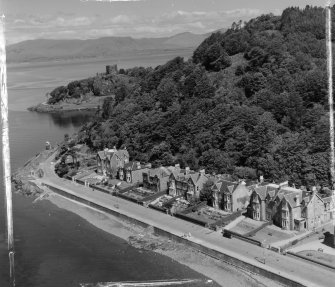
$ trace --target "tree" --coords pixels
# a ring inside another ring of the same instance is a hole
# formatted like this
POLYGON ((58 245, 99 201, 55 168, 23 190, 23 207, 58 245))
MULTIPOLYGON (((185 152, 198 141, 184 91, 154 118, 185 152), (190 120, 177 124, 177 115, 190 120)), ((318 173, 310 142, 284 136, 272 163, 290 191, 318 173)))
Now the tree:
POLYGON ((173 102, 177 97, 178 93, 177 91, 177 87, 175 83, 172 79, 168 78, 164 78, 159 85, 157 89, 157 96, 163 110, 164 111, 165 111, 171 106, 173 102))
POLYGON ((116 103, 118 103, 124 100, 127 96, 128 92, 126 87, 123 83, 121 86, 116 89, 115 94, 115 99, 116 103))
POLYGON ((213 194, 212 188, 214 184, 214 181, 210 179, 204 184, 202 191, 201 189, 200 194, 200 201, 206 201, 209 206, 212 206, 213 202, 212 194, 213 194))
POLYGON ((255 94, 257 92, 266 87, 266 79, 263 75, 262 73, 246 73, 238 83, 238 87, 244 88, 245 94, 248 98, 255 94))

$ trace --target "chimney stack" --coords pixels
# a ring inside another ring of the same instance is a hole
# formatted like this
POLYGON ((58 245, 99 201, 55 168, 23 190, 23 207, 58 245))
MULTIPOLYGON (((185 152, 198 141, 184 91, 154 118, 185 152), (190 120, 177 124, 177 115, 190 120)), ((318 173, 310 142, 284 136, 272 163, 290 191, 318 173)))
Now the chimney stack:
POLYGON ((317 190, 315 185, 314 187, 313 185, 312 190, 312 194, 316 193, 317 190))
POLYGON ((141 163, 139 162, 137 162, 137 169, 141 169, 141 163))
POLYGON ((188 175, 190 172, 190 168, 189 167, 185 167, 185 175, 188 175))

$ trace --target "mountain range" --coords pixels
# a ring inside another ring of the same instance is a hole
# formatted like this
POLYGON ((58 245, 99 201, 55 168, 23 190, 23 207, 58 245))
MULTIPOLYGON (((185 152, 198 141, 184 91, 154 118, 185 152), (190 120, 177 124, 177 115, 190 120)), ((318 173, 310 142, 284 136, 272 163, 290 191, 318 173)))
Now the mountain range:
POLYGON ((60 60, 81 59, 102 57, 117 56, 125 54, 143 52, 171 50, 175 50, 189 48, 195 48, 210 34, 194 34, 189 32, 185 32, 170 37, 152 38, 143 38, 137 39, 130 37, 106 37, 95 39, 89 39, 85 40, 73 39, 66 40, 60 39, 44 39, 28 40, 7 46, 7 62, 35 62, 53 60, 60 60))

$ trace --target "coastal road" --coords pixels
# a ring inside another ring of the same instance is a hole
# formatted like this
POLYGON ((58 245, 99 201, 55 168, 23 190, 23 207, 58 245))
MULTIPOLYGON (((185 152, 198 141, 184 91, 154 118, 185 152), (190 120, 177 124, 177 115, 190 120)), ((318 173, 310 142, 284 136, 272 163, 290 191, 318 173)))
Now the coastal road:
POLYGON ((243 261, 262 268, 291 279, 306 286, 334 286, 335 278, 335 271, 301 260, 279 254, 234 238, 230 239, 224 238, 220 232, 216 232, 185 221, 130 202, 72 182, 58 177, 54 171, 53 163, 54 157, 52 156, 39 166, 44 170, 44 176, 38 181, 62 190, 66 192, 90 201, 150 225, 166 231, 177 236, 181 236, 186 233, 190 233, 192 237, 186 238, 189 240, 243 261), (265 258, 265 264, 262 264, 259 259, 265 258))

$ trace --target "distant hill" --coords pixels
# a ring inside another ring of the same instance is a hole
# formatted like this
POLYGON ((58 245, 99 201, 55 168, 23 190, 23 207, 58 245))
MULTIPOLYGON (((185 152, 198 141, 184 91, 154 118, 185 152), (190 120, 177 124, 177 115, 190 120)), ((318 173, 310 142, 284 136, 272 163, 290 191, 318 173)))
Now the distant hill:
POLYGON ((107 37, 95 39, 81 40, 74 39, 68 40, 44 39, 29 40, 7 46, 7 56, 8 62, 34 62, 52 60, 58 60, 77 59, 103 57, 114 56, 127 53, 142 52, 153 50, 168 50, 190 48, 195 48, 210 34, 195 34, 186 32, 169 37, 155 38, 146 38, 136 39, 129 37, 107 37))

